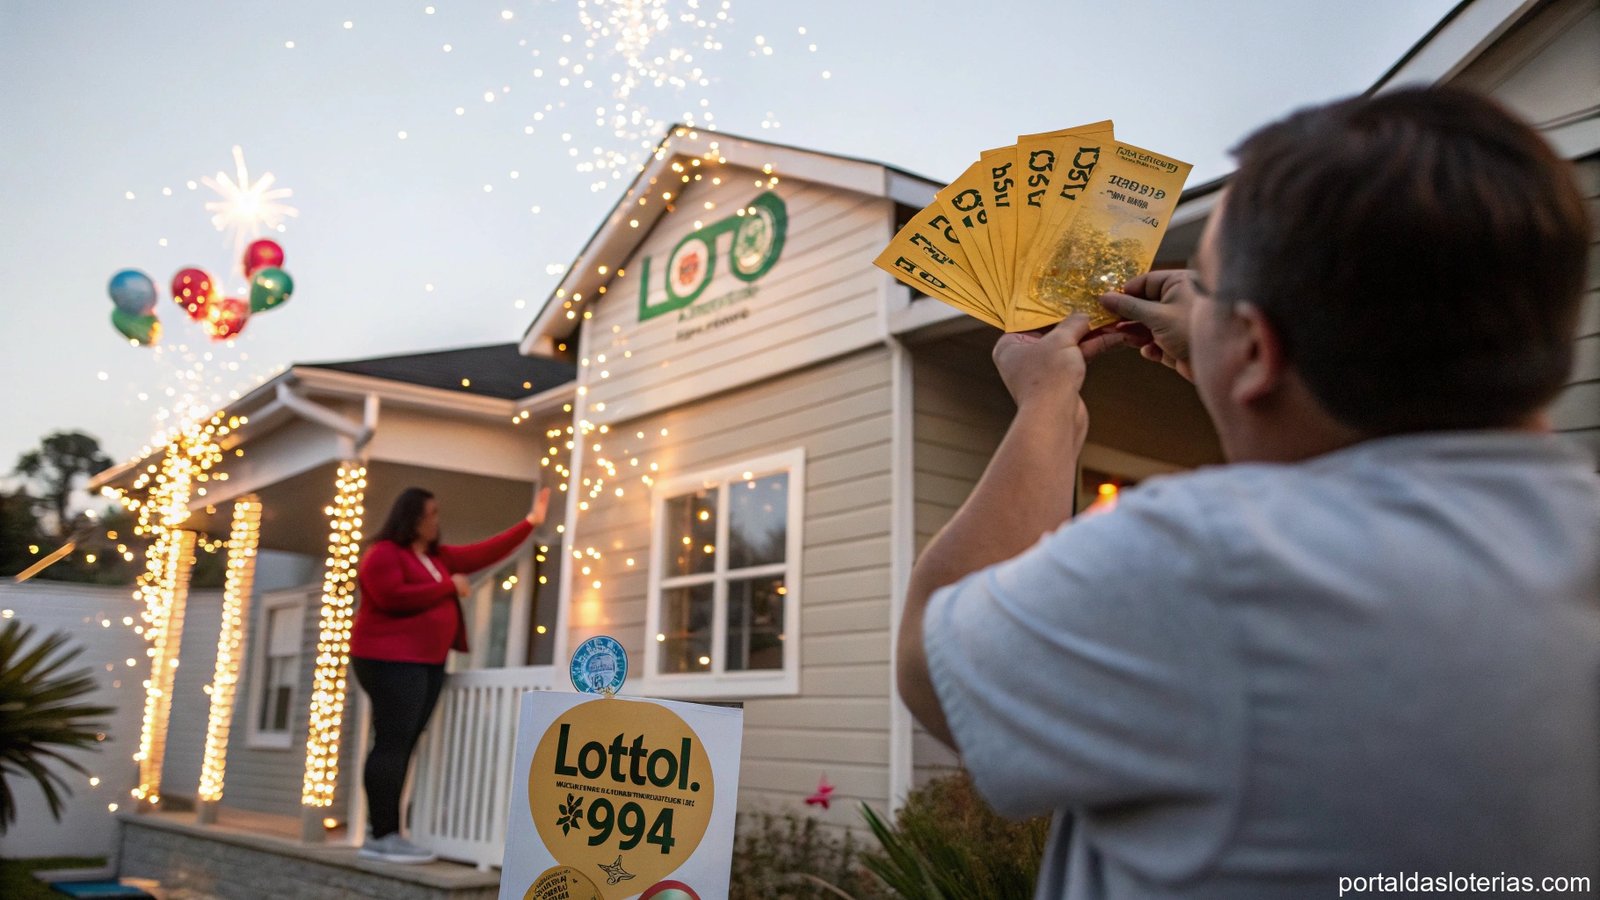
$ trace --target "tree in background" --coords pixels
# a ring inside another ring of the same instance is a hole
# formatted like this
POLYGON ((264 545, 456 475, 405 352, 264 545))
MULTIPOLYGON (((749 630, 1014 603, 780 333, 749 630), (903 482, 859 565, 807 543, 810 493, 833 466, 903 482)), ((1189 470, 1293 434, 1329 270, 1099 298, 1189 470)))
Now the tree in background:
MULTIPOLYGON (((89 477, 112 464, 95 437, 79 431, 60 431, 44 437, 38 448, 21 455, 13 473, 26 482, 11 493, 0 491, 0 576, 14 576, 69 540, 75 544, 74 551, 37 575, 41 580, 117 585, 132 584, 144 569, 148 538, 135 534, 136 516, 116 504, 70 513, 74 497, 89 477)), ((226 554, 210 544, 197 550, 190 583, 193 588, 215 588, 223 585, 226 573, 226 554)))
POLYGON ((44 514, 42 524, 48 527, 57 544, 69 540, 81 517, 68 515, 73 495, 80 488, 80 482, 111 465, 111 459, 101 450, 98 440, 90 435, 75 431, 54 432, 43 439, 39 448, 24 453, 16 464, 15 473, 27 479, 38 490, 34 495, 44 514))
POLYGON ((14 575, 32 564, 37 557, 39 550, 46 541, 40 533, 36 516, 34 499, 20 489, 12 492, 0 491, 0 576, 14 575))

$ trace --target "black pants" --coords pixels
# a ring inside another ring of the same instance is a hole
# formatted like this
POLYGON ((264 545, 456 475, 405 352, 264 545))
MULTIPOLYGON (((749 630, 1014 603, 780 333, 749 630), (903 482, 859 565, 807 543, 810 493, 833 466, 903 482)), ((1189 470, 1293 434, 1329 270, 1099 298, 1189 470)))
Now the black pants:
POLYGON ((400 830, 400 799, 411 756, 436 704, 444 679, 444 665, 385 661, 351 657, 351 664, 358 681, 371 702, 374 743, 365 763, 363 779, 373 837, 380 838, 400 830))

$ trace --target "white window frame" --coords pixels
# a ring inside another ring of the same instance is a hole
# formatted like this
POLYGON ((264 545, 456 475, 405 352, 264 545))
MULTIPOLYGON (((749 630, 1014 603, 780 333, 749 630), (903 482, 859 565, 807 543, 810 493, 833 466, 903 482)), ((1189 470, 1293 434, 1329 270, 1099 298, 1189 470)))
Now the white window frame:
POLYGON ((640 680, 640 693, 670 698, 737 699, 752 697, 798 695, 800 686, 801 558, 804 515, 805 452, 802 447, 784 452, 657 481, 652 492, 652 519, 643 676, 640 680), (662 620, 663 582, 677 579, 664 577, 665 504, 669 499, 703 489, 718 487, 717 548, 729 547, 729 486, 781 472, 788 474, 788 486, 785 558, 784 563, 738 570, 741 575, 783 575, 785 588, 783 665, 782 669, 725 672, 728 619, 728 570, 726 549, 718 549, 713 570, 712 671, 703 673, 660 673, 659 632, 662 620))
POLYGON ((300 676, 305 660, 304 630, 307 593, 305 587, 293 590, 262 595, 258 600, 260 630, 256 640, 258 653, 253 654, 249 684, 249 697, 247 712, 246 745, 256 749, 290 749, 295 742, 293 709, 305 699, 299 696, 300 676), (260 730, 259 725, 270 645, 269 625, 273 612, 284 609, 298 609, 301 618, 297 634, 296 669, 290 706, 291 712, 289 728, 282 732, 265 732, 260 730))

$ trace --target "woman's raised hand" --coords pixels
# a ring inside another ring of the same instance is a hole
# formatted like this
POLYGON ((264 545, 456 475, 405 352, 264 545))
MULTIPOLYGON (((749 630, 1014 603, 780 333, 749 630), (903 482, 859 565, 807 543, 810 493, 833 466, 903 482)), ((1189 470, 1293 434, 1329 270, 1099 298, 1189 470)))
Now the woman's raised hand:
POLYGON ((539 491, 536 496, 531 510, 525 518, 528 523, 537 528, 545 521, 548 509, 550 489, 546 487, 539 491))

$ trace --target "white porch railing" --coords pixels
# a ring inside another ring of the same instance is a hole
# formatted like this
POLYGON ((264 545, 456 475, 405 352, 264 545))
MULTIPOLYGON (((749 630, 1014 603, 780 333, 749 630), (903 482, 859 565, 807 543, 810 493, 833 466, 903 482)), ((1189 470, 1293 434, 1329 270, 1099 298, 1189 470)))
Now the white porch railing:
POLYGON ((467 671, 448 675, 416 761, 412 791, 411 831, 413 840, 444 858, 472 863, 483 869, 502 864, 520 697, 527 690, 552 690, 557 684, 555 667, 538 666, 467 671))

